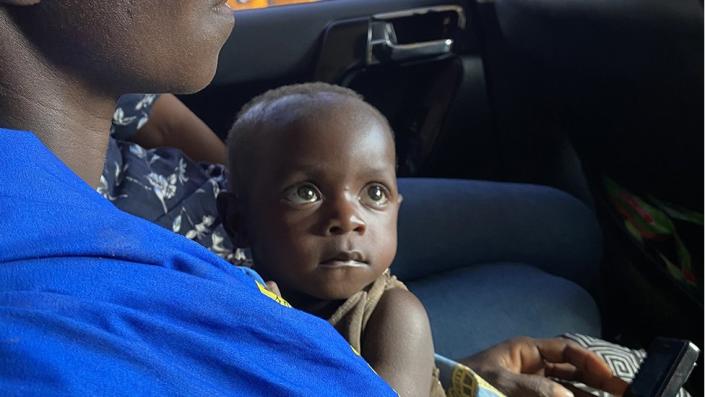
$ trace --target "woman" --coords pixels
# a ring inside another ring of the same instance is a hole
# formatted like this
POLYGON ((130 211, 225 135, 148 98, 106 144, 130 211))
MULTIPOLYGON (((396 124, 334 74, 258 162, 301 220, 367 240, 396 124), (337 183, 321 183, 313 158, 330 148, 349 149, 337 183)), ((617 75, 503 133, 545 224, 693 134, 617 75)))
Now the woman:
POLYGON ((0 100, 2 183, 0 212, 7 215, 0 223, 1 320, 0 387, 5 395, 25 391, 40 395, 73 394, 83 395, 146 394, 220 395, 233 393, 254 395, 319 394, 324 390, 337 395, 351 394, 361 385, 382 396, 393 392, 326 325, 270 299, 250 277, 187 240, 121 212, 93 191, 99 182, 108 141, 107 133, 116 100, 124 92, 194 92, 209 82, 214 73, 218 51, 232 28, 232 14, 221 2, 183 1, 165 7, 161 1, 5 1, 0 2, 1 81, 0 100), (14 130, 33 130, 34 135, 14 130), (205 61, 194 65, 188 59, 205 61), (132 47, 139 41, 140 52, 132 47))
MULTIPOLYGON (((232 15, 222 1, 185 0, 167 5, 157 0, 0 0, 0 215, 0 369, 1 394, 28 393, 40 395, 68 394, 93 395, 147 394, 218 395, 351 395, 363 393, 378 396, 394 394, 326 323, 277 303, 249 276, 180 236, 121 212, 93 191, 99 184, 116 97, 129 92, 193 92, 205 86, 214 74, 218 52, 233 25, 232 15)), ((505 389, 525 396, 555 389, 554 395, 566 395, 564 389, 542 377, 519 375, 524 372, 577 378, 617 394, 625 389, 596 357, 561 340, 538 341, 522 339, 504 343, 476 357, 479 366, 505 389), (544 358, 565 364, 545 364, 544 358)))

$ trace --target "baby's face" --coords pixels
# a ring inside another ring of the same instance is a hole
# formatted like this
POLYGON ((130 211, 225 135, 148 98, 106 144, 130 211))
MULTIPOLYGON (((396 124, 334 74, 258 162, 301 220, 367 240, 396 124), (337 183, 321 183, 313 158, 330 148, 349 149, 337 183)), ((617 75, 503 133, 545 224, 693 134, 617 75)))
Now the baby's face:
POLYGON ((266 132, 266 142, 258 156, 255 175, 249 184, 245 220, 246 234, 252 249, 256 268, 266 277, 277 281, 284 290, 292 290, 325 300, 345 299, 372 282, 388 268, 395 256, 397 243, 397 215, 401 200, 396 183, 394 143, 390 132, 377 116, 360 103, 347 99, 337 101, 336 106, 323 108, 313 115, 266 132))

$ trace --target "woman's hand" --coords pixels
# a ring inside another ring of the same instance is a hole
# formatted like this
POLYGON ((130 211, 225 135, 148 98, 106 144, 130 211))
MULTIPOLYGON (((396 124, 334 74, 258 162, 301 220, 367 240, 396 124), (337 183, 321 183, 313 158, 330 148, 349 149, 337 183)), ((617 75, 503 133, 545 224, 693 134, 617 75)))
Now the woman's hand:
POLYGON ((565 380, 578 381, 595 388, 620 396, 625 392, 628 384, 613 374, 607 365, 600 357, 569 340, 561 338, 545 339, 536 339, 525 337, 520 337, 506 341, 461 361, 509 397, 550 397, 572 397, 573 393, 549 377, 565 380))

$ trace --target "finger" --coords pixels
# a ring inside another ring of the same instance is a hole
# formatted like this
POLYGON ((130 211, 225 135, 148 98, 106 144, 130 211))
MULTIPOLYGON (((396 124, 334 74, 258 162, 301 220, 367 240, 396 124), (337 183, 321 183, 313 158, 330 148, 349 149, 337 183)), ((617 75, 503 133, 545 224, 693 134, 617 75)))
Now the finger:
POLYGON ((581 378, 581 374, 580 373, 575 366, 569 363, 555 363, 545 362, 544 376, 556 378, 563 380, 577 380, 581 378))
POLYGON ((274 293, 280 297, 281 297, 281 293, 276 282, 272 281, 266 281, 265 283, 268 290, 269 290, 274 293))
MULTIPOLYGON (((572 374, 573 378, 562 378, 566 379, 579 380, 587 385, 610 393, 619 395, 623 394, 629 384, 614 375, 608 365, 596 354, 588 350, 569 340, 560 338, 537 340, 535 342, 541 354, 547 362, 556 364, 565 363, 570 364, 576 368, 572 374)), ((560 369, 567 370, 568 366, 561 366, 560 369)), ((572 375, 566 372, 566 375, 572 375)))
POLYGON ((550 338, 548 339, 535 339, 534 342, 544 360, 554 363, 558 363, 573 362, 569 359, 583 360, 582 355, 588 355, 592 353, 570 340, 563 338, 550 338), (569 356, 569 350, 573 355, 569 356))
POLYGON ((571 381, 576 381, 587 384, 592 387, 608 392, 613 395, 622 395, 626 390, 628 383, 621 379, 615 376, 611 376, 603 381, 598 385, 594 383, 591 385, 583 379, 586 377, 573 365, 566 363, 554 364, 556 363, 546 363, 545 372, 545 376, 553 378, 573 392, 576 397, 581 396, 593 396, 592 394, 581 391, 576 392, 569 384, 563 384, 560 380, 571 381))
POLYGON ((580 380, 587 385, 616 395, 623 395, 629 384, 615 375, 604 360, 596 354, 576 345, 569 345, 566 349, 565 354, 567 361, 576 366, 577 371, 580 373, 580 380))
POLYGON ((613 375, 611 370, 607 364, 596 354, 584 348, 572 341, 561 338, 554 338, 550 339, 536 339, 535 343, 540 353, 544 360, 550 363, 569 363, 576 367, 577 371, 581 372, 588 376, 601 379, 610 377, 613 375))
POLYGON ((611 378, 603 380, 602 383, 593 385, 587 384, 593 387, 607 392, 616 396, 620 396, 624 395, 629 385, 629 383, 622 379, 616 376, 612 376, 611 378))
POLYGON ((572 392, 575 397, 595 397, 595 395, 587 391, 581 389, 572 384, 562 383, 560 384, 565 387, 570 391, 572 392))
POLYGON ((514 386, 513 390, 508 391, 508 397, 574 397, 573 393, 565 387, 545 377, 537 375, 516 374, 512 374, 508 377, 513 381, 514 386))

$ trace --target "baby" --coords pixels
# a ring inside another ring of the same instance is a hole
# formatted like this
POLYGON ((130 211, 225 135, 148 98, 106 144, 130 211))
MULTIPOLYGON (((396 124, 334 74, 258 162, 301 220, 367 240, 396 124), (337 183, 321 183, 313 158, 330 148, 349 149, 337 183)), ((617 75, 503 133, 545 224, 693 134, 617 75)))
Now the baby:
POLYGON ((275 281, 284 297, 295 307, 328 320, 387 382, 402 396, 445 396, 438 380, 429 321, 421 302, 388 272, 397 249, 397 217, 402 198, 396 183, 396 159, 393 134, 385 117, 352 90, 321 83, 309 83, 278 88, 255 98, 243 107, 229 135, 230 192, 220 194, 218 205, 227 229, 237 246, 251 248, 254 268, 267 280, 275 281))

